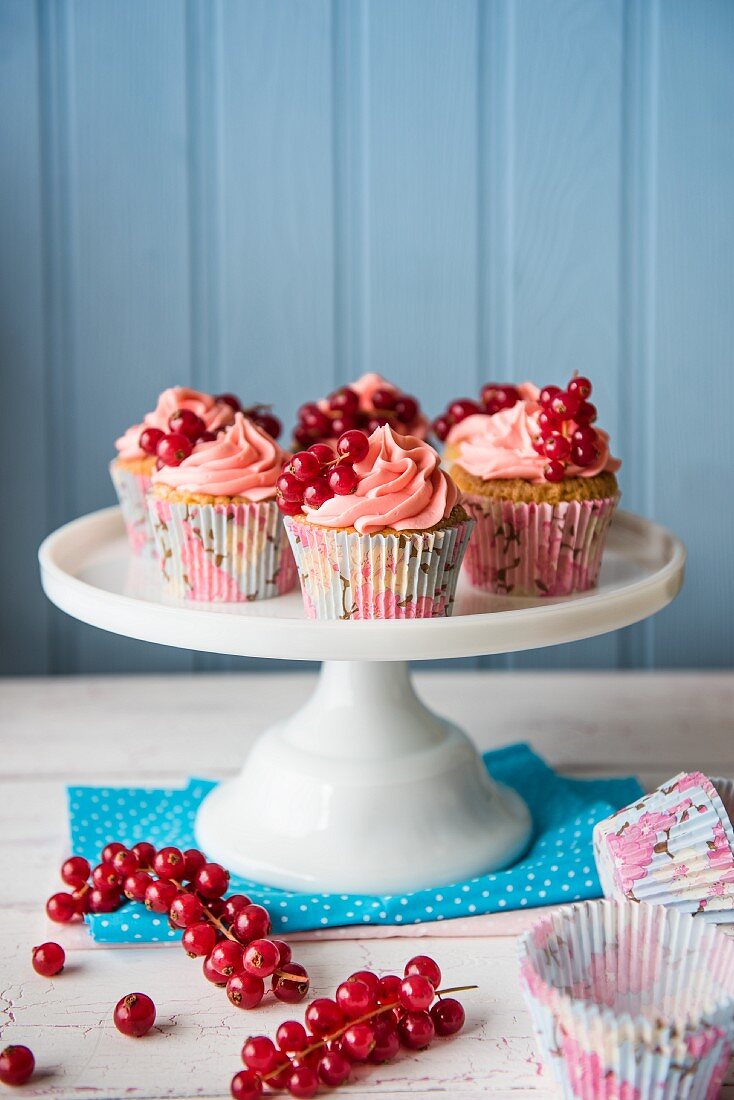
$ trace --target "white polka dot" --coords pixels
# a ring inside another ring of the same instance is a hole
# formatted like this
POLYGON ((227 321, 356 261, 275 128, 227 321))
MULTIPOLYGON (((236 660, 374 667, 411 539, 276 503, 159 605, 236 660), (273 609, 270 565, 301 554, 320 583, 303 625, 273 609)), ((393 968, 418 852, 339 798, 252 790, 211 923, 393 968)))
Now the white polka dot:
POLYGON ((506 905, 506 901, 504 898, 500 898, 497 904, 501 907, 505 907, 506 905))
POLYGON ((407 905, 408 903, 408 898, 404 897, 400 897, 400 904, 403 905, 407 905))
POLYGON ((395 917, 395 921, 398 923, 402 922, 403 918, 401 914, 397 913, 395 917))
POLYGON ((538 892, 538 896, 542 898, 546 898, 546 891, 544 890, 539 890, 538 892))
POLYGON ((327 925, 328 923, 328 918, 324 917, 323 916, 320 920, 320 923, 323 925, 327 925))
POLYGON ((509 883, 511 884, 507 884, 506 889, 507 892, 511 892, 515 889, 514 888, 513 884, 509 883))
POLYGON ((562 891, 568 891, 570 888, 568 884, 567 883, 563 883, 561 887, 562 891))

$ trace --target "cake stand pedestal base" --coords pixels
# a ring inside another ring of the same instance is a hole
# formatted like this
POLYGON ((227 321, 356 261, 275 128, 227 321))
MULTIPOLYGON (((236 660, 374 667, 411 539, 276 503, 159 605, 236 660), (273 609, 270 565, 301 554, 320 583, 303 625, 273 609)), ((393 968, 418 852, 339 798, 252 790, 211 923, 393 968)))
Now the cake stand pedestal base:
POLYGON ((238 777, 217 787, 202 803, 196 821, 197 841, 208 854, 242 877, 288 889, 320 892, 397 893, 464 879, 504 867, 520 856, 530 837, 531 822, 527 807, 515 792, 492 781, 470 739, 454 725, 432 713, 415 695, 405 661, 328 661, 323 664, 315 693, 297 713, 260 736, 238 777))

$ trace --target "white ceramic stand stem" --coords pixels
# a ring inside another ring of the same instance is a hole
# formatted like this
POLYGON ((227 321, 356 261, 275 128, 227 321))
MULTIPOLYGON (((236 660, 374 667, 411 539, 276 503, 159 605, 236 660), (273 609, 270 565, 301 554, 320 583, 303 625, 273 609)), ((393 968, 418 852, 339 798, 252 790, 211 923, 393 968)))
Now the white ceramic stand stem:
POLYGON ((406 662, 324 662, 316 690, 303 709, 259 737, 239 776, 215 789, 202 804, 197 820, 197 840, 207 853, 245 877, 292 889, 379 893, 404 891, 480 874, 507 865, 518 856, 529 840, 531 818, 518 795, 492 781, 470 740, 457 727, 433 714, 415 695, 406 662))

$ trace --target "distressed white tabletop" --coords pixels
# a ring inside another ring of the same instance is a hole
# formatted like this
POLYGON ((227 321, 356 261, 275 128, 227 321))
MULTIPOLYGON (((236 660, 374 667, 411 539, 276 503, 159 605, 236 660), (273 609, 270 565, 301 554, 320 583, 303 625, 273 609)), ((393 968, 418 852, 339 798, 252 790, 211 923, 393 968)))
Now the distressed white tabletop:
MULTIPOLYGON (((255 733, 302 702, 314 680, 307 675, 248 676, 0 680, 0 1043, 27 1043, 36 1055, 38 1069, 32 1084, 17 1094, 80 1098, 226 1097, 244 1039, 251 1031, 272 1033, 280 1020, 299 1013, 277 1004, 246 1013, 231 1008, 223 992, 204 982, 198 967, 177 948, 92 949, 78 929, 49 928, 42 911, 65 846, 64 785, 69 782, 176 783, 193 774, 221 777, 236 771, 255 733), (156 1032, 141 1042, 122 1038, 111 1025, 111 1009, 122 994, 139 990, 151 994, 159 1010, 156 1032), (30 968, 30 947, 50 937, 69 946, 67 970, 56 980, 41 979, 30 968), (222 719, 212 727, 212 699, 222 719)), ((734 776, 734 674, 516 674, 440 673, 418 675, 418 689, 434 709, 447 711, 485 747, 526 739, 556 767, 570 774, 637 774, 648 787, 684 768, 734 776)), ((309 969, 314 994, 331 994, 340 980, 359 967, 394 971, 417 947, 436 955, 450 984, 480 983, 480 990, 464 995, 468 1023, 463 1034, 417 1055, 402 1054, 393 1065, 359 1070, 345 1095, 355 1100, 368 1097, 550 1097, 555 1093, 538 1060, 517 982, 514 938, 534 915, 503 914, 485 923, 484 936, 434 937, 430 925, 408 938, 310 940, 297 945, 296 955, 309 969)), ((734 1098, 731 1084, 722 1095, 734 1098)))

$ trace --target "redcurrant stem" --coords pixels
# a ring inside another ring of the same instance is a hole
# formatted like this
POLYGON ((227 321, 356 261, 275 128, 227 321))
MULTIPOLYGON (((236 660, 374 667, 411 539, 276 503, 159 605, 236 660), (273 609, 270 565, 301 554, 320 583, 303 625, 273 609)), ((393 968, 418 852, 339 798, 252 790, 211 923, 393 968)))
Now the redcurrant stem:
MULTIPOLYGON (((219 918, 212 913, 204 903, 203 908, 204 914, 207 920, 215 926, 225 937, 235 942, 239 942, 236 937, 219 918)), ((290 980, 300 984, 303 980, 303 976, 291 974, 286 971, 276 969, 274 973, 286 980, 290 980)), ((178 880, 171 880, 180 890, 184 889, 183 884, 178 880)))
MULTIPOLYGON (((317 1041, 300 1051, 296 1052, 296 1057, 300 1059, 323 1047, 328 1043, 340 1038, 347 1030, 356 1025, 367 1022, 377 1016, 401 1006, 399 1000, 394 1000, 356 1018, 348 1020, 344 1025, 335 1031, 322 1037, 317 1041)), ((454 987, 450 987, 436 991, 436 995, 440 997, 447 994, 477 989, 477 984, 454 987)), ((282 1065, 260 1076, 264 1082, 282 1072, 282 1065)))

